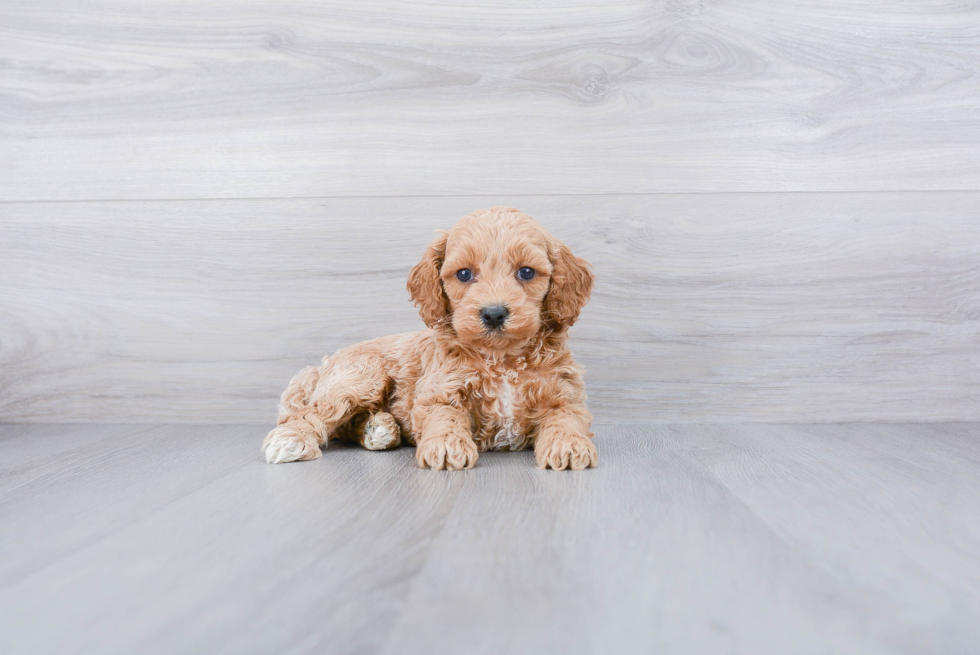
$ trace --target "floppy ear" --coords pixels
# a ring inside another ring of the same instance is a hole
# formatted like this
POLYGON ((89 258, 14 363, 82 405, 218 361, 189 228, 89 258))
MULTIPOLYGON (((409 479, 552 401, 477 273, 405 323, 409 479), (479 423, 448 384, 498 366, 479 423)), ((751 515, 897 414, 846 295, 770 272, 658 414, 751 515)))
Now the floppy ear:
POLYGON ((450 306, 448 298, 444 292, 440 276, 440 272, 444 258, 448 233, 442 231, 430 244, 423 258, 411 271, 408 278, 407 287, 413 301, 418 306, 420 315, 427 326, 431 328, 443 321, 450 314, 450 306))
POLYGON ((554 330, 559 331, 566 329, 576 321, 582 308, 588 302, 594 282, 594 276, 587 262, 571 253, 570 249, 561 242, 556 239, 548 246, 553 268, 549 289, 544 302, 546 324, 554 330))

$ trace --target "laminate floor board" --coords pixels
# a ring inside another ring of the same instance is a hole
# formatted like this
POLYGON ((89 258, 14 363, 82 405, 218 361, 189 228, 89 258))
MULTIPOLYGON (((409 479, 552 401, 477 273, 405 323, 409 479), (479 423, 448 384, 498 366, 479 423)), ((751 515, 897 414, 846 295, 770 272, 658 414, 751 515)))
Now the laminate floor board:
MULTIPOLYGON (((79 550, 5 586, 0 603, 7 621, 0 634, 23 639, 0 644, 4 652, 304 652, 332 647, 343 653, 369 650, 383 634, 383 619, 394 612, 399 588, 408 585, 428 540, 428 531, 438 530, 462 476, 430 476, 416 469, 410 449, 368 458, 358 449, 333 446, 328 466, 272 467, 262 461, 258 445, 267 428, 227 428, 226 433, 237 432, 237 445, 229 449, 226 441, 197 436, 209 453, 186 452, 217 471, 244 456, 250 465, 148 513, 106 539, 80 544, 79 550)), ((145 489, 161 481, 152 472, 144 470, 145 489)), ((163 440, 156 443, 161 455, 171 450, 163 440)), ((188 427, 170 427, 172 439, 188 427)), ((31 511, 29 505, 19 507, 21 515, 31 511)))
POLYGON ((116 438, 128 432, 142 433, 151 430, 152 426, 105 425, 97 424, 80 426, 63 424, 0 424, 0 446, 4 455, 0 459, 0 497, 28 480, 43 474, 48 468, 57 466, 68 460, 74 459, 89 446, 102 440, 116 438))
POLYGON ((380 454, 333 443, 317 461, 270 467, 262 461, 258 445, 268 426, 155 425, 137 432, 126 426, 0 426, 0 462, 14 452, 22 478, 0 495, 0 651, 7 653, 255 652, 516 653, 972 653, 980 638, 980 424, 749 424, 596 426, 600 468, 580 473, 536 470, 532 452, 483 453, 475 469, 459 474, 418 470, 411 447, 380 454), (58 449, 57 431, 74 447, 58 449))
POLYGON ((747 427, 701 426, 698 433, 718 431, 718 438, 704 439, 696 458, 741 503, 783 540, 842 585, 876 598, 887 598, 897 614, 886 621, 880 616, 872 617, 886 633, 888 646, 910 652, 972 652, 980 642, 971 627, 980 615, 980 474, 980 431, 974 423, 942 426, 859 424, 836 430, 833 426, 796 426, 756 425, 747 427), (932 622, 941 615, 941 626, 932 622))
POLYGON ((37 456, 30 461, 31 467, 20 472, 12 483, 0 490, 0 516, 4 537, 0 542, 0 583, 19 580, 86 545, 95 543, 256 458, 238 447, 245 434, 256 444, 265 433, 254 426, 187 426, 177 430, 170 426, 81 426, 56 426, 61 433, 58 442, 74 445, 51 457, 52 425, 28 432, 21 428, 0 442, 0 447, 14 446, 13 451, 34 448, 37 456), (92 438, 100 430, 109 436, 98 441, 92 438), (30 432, 38 432, 43 438, 36 440, 30 432))
POLYGON ((599 438, 602 471, 572 478, 540 474, 523 485, 514 485, 513 462, 502 462, 501 473, 478 476, 461 493, 452 516, 435 547, 386 653, 427 653, 427 636, 439 632, 450 642, 474 644, 472 652, 710 653, 731 651, 754 653, 885 652, 871 635, 863 634, 863 615, 883 612, 896 620, 890 609, 863 595, 845 592, 792 547, 774 538, 770 529, 685 454, 699 430, 652 430, 640 427, 617 430, 614 443, 599 438))

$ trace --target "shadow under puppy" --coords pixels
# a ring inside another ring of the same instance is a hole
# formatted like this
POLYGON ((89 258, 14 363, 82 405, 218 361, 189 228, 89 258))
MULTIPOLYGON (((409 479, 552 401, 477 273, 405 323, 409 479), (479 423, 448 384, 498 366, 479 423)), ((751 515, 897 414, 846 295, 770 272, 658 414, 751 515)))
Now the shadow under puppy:
POLYGON ((441 232, 409 275, 407 287, 429 329, 366 341, 347 347, 296 374, 281 397, 278 423, 261 445, 269 463, 316 459, 328 439, 348 439, 374 451, 392 448, 404 440, 417 446, 418 465, 435 469, 467 469, 475 465, 480 450, 518 450, 533 445, 539 468, 580 470, 597 465, 582 375, 567 346, 567 331, 589 298, 594 278, 587 264, 525 214, 508 207, 494 207, 464 216, 449 232, 441 232))

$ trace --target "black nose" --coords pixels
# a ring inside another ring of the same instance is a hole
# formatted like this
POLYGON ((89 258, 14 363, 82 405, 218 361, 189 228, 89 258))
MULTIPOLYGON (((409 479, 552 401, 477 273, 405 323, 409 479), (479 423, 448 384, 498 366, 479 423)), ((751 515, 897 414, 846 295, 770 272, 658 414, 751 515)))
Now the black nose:
POLYGON ((482 321, 487 328, 494 329, 499 329, 504 323, 509 313, 508 309, 502 305, 495 305, 482 308, 480 315, 482 321))

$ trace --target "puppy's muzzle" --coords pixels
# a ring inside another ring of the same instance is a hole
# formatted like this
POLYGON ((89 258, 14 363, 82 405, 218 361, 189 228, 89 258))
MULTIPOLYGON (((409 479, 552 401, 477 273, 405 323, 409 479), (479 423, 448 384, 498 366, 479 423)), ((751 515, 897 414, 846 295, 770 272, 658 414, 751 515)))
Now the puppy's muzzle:
POLYGON ((483 323, 489 330, 497 330, 501 329, 509 314, 509 310, 504 305, 494 305, 481 308, 480 316, 483 323))

